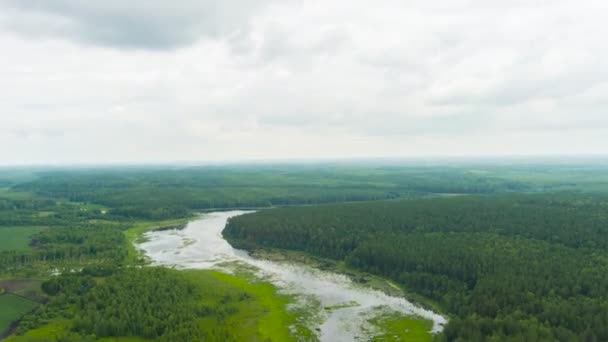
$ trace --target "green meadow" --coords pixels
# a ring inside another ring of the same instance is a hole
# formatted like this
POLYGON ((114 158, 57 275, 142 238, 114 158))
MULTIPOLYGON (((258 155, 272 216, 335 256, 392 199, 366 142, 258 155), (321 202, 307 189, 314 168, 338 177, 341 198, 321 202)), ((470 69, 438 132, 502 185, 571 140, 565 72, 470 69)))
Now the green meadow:
POLYGON ((370 320, 369 322, 378 328, 379 333, 375 334, 374 335, 371 340, 374 342, 394 342, 403 341, 418 342, 429 341, 432 337, 430 331, 432 327, 432 322, 421 318, 413 317, 405 317, 399 314, 392 314, 388 313, 370 320))
POLYGON ((40 227, 0 227, 0 252, 5 251, 26 251, 30 249, 29 243, 30 245, 31 236, 41 231, 46 228, 40 227))
POLYGON ((0 336, 10 328, 11 324, 21 318, 25 314, 34 309, 39 304, 35 302, 12 294, 7 293, 0 295, 0 336))

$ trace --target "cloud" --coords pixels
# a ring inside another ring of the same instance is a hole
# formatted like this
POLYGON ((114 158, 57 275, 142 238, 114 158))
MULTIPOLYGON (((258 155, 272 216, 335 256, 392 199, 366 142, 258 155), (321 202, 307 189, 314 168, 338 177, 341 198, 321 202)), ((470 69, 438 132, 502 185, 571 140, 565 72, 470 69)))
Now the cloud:
POLYGON ((62 37, 82 43, 103 45, 121 48, 166 50, 189 45, 204 37, 218 38, 226 37, 246 28, 252 15, 267 6, 268 0, 254 1, 224 0, 220 1, 202 0, 184 0, 177 3, 161 0, 141 0, 127 1, 115 0, 93 1, 65 0, 35 0, 31 1, 7 0, 2 2, 1 8, 10 13, 10 17, 3 20, 2 27, 32 37, 62 37))
POLYGON ((62 0, 30 1, 4 0, 0 6, 0 102, 0 151, 5 161, 147 161, 270 158, 565 153, 602 153, 608 145, 607 91, 608 87, 608 47, 602 39, 608 33, 603 16, 608 5, 605 1, 585 0, 575 5, 567 0, 538 1, 458 0, 454 1, 382 0, 373 5, 364 0, 296 1, 183 1, 179 6, 162 1, 130 2, 119 1, 89 2, 62 0))

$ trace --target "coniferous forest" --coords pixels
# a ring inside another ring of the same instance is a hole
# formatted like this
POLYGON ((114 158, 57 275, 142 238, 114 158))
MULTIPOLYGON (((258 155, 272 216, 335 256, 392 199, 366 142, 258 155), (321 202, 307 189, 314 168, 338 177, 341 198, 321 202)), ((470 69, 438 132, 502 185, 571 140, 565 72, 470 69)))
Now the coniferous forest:
POLYGON ((442 337, 448 340, 472 341, 485 339, 506 340, 608 341, 608 250, 608 197, 580 195, 511 195, 496 196, 460 196, 444 198, 274 209, 232 218, 224 233, 232 243, 247 249, 269 247, 303 251, 317 256, 344 261, 350 267, 388 277, 413 292, 420 294, 438 304, 453 316, 442 337))
MULTIPOLYGON (((179 270, 151 266, 134 245, 147 230, 178 229, 208 209, 253 208, 257 212, 231 218, 223 234, 234 247, 263 251, 294 251, 340 264, 349 269, 391 280, 406 292, 407 297, 446 316, 449 321, 441 333, 417 340, 467 341, 608 341, 608 169, 601 164, 518 164, 509 166, 490 164, 418 166, 396 164, 369 166, 343 164, 165 168, 13 169, 0 171, 0 334, 12 341, 76 341, 120 338, 174 341, 288 341, 293 331, 286 329, 300 318, 288 310, 289 302, 272 285, 238 275, 205 270, 179 270)), ((314 329, 304 328, 297 333, 314 341, 314 329)))

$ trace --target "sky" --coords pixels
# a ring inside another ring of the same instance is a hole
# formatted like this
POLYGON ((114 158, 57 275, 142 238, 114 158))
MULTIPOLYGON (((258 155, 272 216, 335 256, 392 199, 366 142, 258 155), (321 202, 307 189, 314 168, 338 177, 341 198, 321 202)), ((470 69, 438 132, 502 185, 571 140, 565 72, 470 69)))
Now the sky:
POLYGON ((608 150, 608 25, 606 0, 377 0, 255 0, 129 0, 0 0, 0 164, 123 163, 281 159, 399 157, 605 154, 608 150))

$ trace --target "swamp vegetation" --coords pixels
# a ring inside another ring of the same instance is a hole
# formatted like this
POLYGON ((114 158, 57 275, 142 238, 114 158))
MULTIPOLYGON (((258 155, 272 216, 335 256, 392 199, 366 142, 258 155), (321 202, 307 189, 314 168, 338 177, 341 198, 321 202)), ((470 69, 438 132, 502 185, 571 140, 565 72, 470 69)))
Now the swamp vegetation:
MULTIPOLYGON (((603 341, 608 339, 607 219, 608 166, 598 163, 547 164, 527 161, 508 164, 475 162, 423 166, 399 163, 286 165, 246 165, 191 167, 150 167, 71 169, 0 169, 0 335, 16 341, 93 340, 234 340, 281 341, 291 338, 283 326, 295 318, 286 310, 290 300, 280 296, 270 284, 253 286, 250 280, 213 271, 182 271, 149 266, 132 244, 146 230, 184 224, 198 212, 214 208, 272 208, 232 219, 224 235, 236 246, 256 250, 272 248, 298 251, 342 263, 349 268, 387 277, 410 294, 434 305, 451 318, 443 332, 432 338, 451 341, 515 340, 603 341)), ((402 322, 387 317, 376 322, 388 331, 399 331, 402 322)), ((399 340, 398 332, 385 336, 399 340)))

